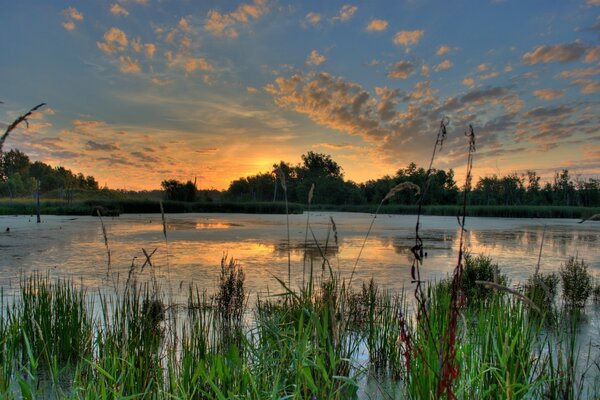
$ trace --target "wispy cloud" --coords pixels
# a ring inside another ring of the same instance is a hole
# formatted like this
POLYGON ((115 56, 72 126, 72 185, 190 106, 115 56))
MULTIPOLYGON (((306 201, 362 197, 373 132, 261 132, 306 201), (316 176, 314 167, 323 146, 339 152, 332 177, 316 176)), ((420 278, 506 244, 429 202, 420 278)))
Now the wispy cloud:
POLYGON ((577 61, 583 58, 590 51, 595 51, 591 46, 578 41, 569 43, 552 45, 543 45, 536 48, 532 51, 525 53, 522 57, 523 62, 528 65, 534 65, 542 63, 549 63, 553 62, 566 63, 577 61))
POLYGON ((358 9, 358 7, 353 5, 348 4, 344 4, 339 10, 337 15, 332 18, 333 23, 334 22, 344 22, 350 20, 354 15, 358 9))
POLYGON ((304 18, 303 23, 304 26, 310 25, 314 26, 318 26, 321 22, 322 18, 321 14, 314 12, 308 12, 304 18))
POLYGON ((532 93, 539 99, 549 101, 554 100, 563 96, 564 96, 565 92, 564 90, 542 89, 538 90, 536 90, 532 93))
POLYGON ((411 76, 415 72, 415 68, 412 62, 406 60, 402 60, 392 65, 388 73, 388 77, 396 79, 406 79, 411 76))

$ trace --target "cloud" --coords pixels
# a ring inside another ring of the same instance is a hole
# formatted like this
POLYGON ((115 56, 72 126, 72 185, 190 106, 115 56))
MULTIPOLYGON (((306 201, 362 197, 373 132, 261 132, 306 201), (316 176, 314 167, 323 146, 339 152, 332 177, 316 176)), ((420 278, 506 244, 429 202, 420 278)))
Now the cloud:
POLYGON ((434 70, 434 71, 438 72, 449 69, 453 67, 453 63, 449 60, 445 60, 433 68, 434 70))
POLYGON ((366 28, 364 29, 368 32, 378 32, 386 30, 388 26, 388 21, 380 19, 372 19, 368 24, 366 28))
POLYGON ((98 143, 98 142, 92 140, 88 140, 86 143, 86 148, 87 150, 96 151, 115 151, 120 149, 117 145, 111 144, 98 143))
POLYGON ((584 58, 584 62, 589 64, 595 62, 600 56, 600 46, 596 46, 596 47, 589 49, 586 53, 586 54, 584 58))
POLYGON ((62 25, 66 30, 71 31, 75 29, 76 27, 75 23, 72 21, 65 21, 67 22, 63 22, 62 25))
POLYGON ((201 57, 199 58, 189 58, 185 63, 184 68, 186 72, 190 73, 196 71, 209 71, 213 70, 213 67, 205 58, 201 57))
POLYGON ((304 114, 319 124, 372 140, 380 139, 389 135, 394 131, 393 126, 396 114, 394 111, 399 92, 385 88, 378 89, 378 98, 374 98, 360 85, 326 73, 310 73, 305 75, 297 74, 288 78, 278 77, 273 84, 266 85, 265 90, 273 95, 277 105, 285 109, 291 109, 299 113, 304 114))
POLYGON ((340 9, 337 15, 332 18, 333 23, 334 22, 343 22, 347 21, 351 19, 358 9, 358 7, 353 5, 345 4, 340 9))
POLYGON ((128 40, 127 36, 123 31, 118 28, 112 26, 104 35, 104 42, 97 42, 97 46, 103 51, 108 54, 125 51, 128 45, 128 40))
POLYGON ((304 26, 308 25, 317 26, 321 22, 322 18, 320 14, 318 13, 312 12, 308 12, 304 18, 303 23, 304 26))
POLYGON ((600 73, 600 66, 591 67, 580 69, 566 70, 561 72, 559 75, 562 78, 585 78, 590 77, 596 75, 600 73))
POLYGON ((62 12, 65 17, 68 18, 72 19, 72 20, 81 22, 84 19, 83 14, 73 7, 69 7, 62 12))
POLYGON ((247 92, 250 93, 258 93, 258 89, 255 89, 257 88, 251 86, 247 86, 246 89, 247 92))
POLYGON ((398 79, 406 79, 414 73, 415 69, 414 65, 409 61, 403 60, 396 63, 391 67, 389 72, 387 76, 391 78, 398 79))
POLYGON ((464 78, 462 81, 463 85, 468 86, 474 86, 475 82, 473 78, 467 77, 469 78, 464 78))
POLYGON ((586 4, 590 6, 600 6, 600 0, 587 0, 586 4))
POLYGON ((498 76, 498 72, 492 71, 493 72, 488 72, 490 73, 480 75, 479 78, 481 80, 486 80, 497 77, 498 76))
POLYGON ((216 10, 212 9, 208 12, 204 28, 210 33, 216 36, 221 36, 234 39, 238 37, 238 25, 245 25, 257 20, 263 16, 269 11, 265 0, 254 0, 253 3, 244 3, 239 6, 232 12, 224 14, 216 10))
POLYGON ((550 101, 561 97, 565 94, 564 90, 542 89, 539 90, 535 90, 533 93, 536 97, 542 100, 550 101))
POLYGON ((83 21, 84 17, 83 14, 73 7, 65 8, 61 13, 65 21, 61 24, 65 29, 69 31, 73 31, 76 27, 76 21, 79 22, 83 21))
POLYGON ((553 107, 537 107, 526 112, 522 117, 529 118, 541 118, 558 117, 563 115, 567 115, 573 113, 574 109, 571 107, 563 104, 559 106, 553 107))
POLYGON ((393 43, 397 45, 401 45, 407 47, 417 44, 424 35, 424 30, 415 30, 413 31, 401 31, 396 33, 393 39, 393 43))
POLYGON ((573 81, 574 84, 581 86, 580 92, 583 94, 590 94, 595 93, 600 91, 600 82, 598 81, 587 80, 583 79, 573 81))
POLYGON ((523 62, 528 65, 534 65, 542 63, 549 63, 553 62, 566 63, 577 61, 584 57, 590 49, 590 46, 578 41, 570 43, 553 45, 543 45, 536 48, 533 51, 525 53, 522 57, 523 62))
POLYGON ((312 50, 307 59, 306 61, 306 65, 317 66, 323 63, 326 59, 324 55, 320 54, 315 50, 312 50))
POLYGON ((451 49, 450 48, 450 47, 446 45, 443 45, 439 46, 436 52, 436 55, 440 56, 440 57, 444 55, 449 53, 451 49))
POLYGON ((120 67, 119 67, 121 72, 124 73, 139 73, 141 72, 141 68, 138 62, 130 57, 128 56, 120 56, 119 59, 120 67))
POLYGON ((129 14, 128 10, 124 8, 124 7, 117 3, 115 3, 110 7, 110 11, 113 15, 128 16, 129 14))
POLYGON ((477 66, 477 70, 480 72, 484 72, 485 71, 489 68, 487 64, 483 63, 477 66))
POLYGON ((153 58, 156 51, 156 45, 152 43, 148 43, 144 44, 144 50, 145 54, 148 59, 152 59, 153 58))

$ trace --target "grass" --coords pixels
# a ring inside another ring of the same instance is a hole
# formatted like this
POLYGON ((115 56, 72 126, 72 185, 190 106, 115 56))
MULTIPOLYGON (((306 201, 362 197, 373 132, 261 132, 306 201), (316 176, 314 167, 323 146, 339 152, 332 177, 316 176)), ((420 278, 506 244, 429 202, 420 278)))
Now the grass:
MULTIPOLYGON (((73 282, 35 275, 21 280, 21 293, 10 301, 2 294, 0 328, 0 397, 64 398, 249 399, 285 398, 356 399, 360 379, 367 375, 396 384, 398 394, 385 392, 383 397, 434 398, 439 384, 440 341, 448 329, 451 288, 446 282, 427 283, 424 290, 428 320, 427 326, 412 312, 404 294, 383 291, 372 281, 354 292, 335 276, 294 291, 282 281, 281 294, 259 299, 249 308, 244 288, 244 273, 234 261, 223 259, 220 283, 214 296, 190 287, 187 304, 169 304, 156 283, 140 284, 134 279, 113 293, 91 294, 73 282), (357 362, 362 351, 367 355, 366 364, 357 362)), ((463 303, 456 329, 456 362, 458 367, 451 386, 455 398, 582 398, 600 395, 593 389, 593 377, 600 373, 576 342, 578 324, 571 311, 558 314, 559 323, 550 326, 526 303, 504 292, 489 291, 477 294, 478 301, 463 303)), ((485 271, 495 264, 486 258, 468 258, 476 269, 485 271)))

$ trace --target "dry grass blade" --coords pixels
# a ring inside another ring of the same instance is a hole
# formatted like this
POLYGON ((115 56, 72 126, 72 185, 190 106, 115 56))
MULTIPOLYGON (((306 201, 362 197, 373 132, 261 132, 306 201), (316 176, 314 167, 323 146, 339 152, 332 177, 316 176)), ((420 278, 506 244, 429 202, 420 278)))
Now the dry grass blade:
POLYGON ((285 175, 281 167, 280 167, 278 168, 277 169, 277 173, 280 180, 281 185, 284 191, 287 192, 287 187, 286 182, 285 175))
POLYGON ((540 309, 532 300, 520 293, 512 289, 494 282, 476 280, 475 283, 482 285, 487 288, 506 292, 514 296, 523 302, 527 304, 532 308, 538 312, 541 313, 540 309))
POLYGON ((7 127, 5 132, 0 139, 0 153, 2 152, 3 146, 5 141, 8 137, 11 132, 20 124, 24 122, 29 126, 27 118, 31 116, 32 113, 36 111, 40 108, 47 104, 45 103, 41 103, 30 110, 26 113, 20 116, 7 127))
POLYGON ((415 194, 418 195, 422 192, 419 186, 411 182, 402 182, 393 187, 387 194, 383 199, 382 202, 384 202, 388 200, 394 196, 397 193, 404 190, 415 190, 415 194))
POLYGON ((100 210, 101 209, 96 209, 97 216, 99 217, 101 223, 101 227, 103 235, 105 245, 107 252, 107 276, 110 271, 111 265, 111 254, 108 242, 108 239, 106 230, 102 217, 100 210))

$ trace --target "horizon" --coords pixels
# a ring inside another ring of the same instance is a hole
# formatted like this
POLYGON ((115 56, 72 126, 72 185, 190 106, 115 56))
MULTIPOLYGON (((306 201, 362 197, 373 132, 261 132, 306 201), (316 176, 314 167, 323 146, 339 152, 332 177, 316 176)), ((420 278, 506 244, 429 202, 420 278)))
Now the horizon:
POLYGON ((106 3, 28 1, 8 3, 0 20, 12 38, 0 43, 0 52, 11 55, 0 66, 5 81, 0 96, 0 130, 41 101, 49 104, 31 116, 29 129, 22 125, 10 135, 3 148, 23 150, 30 158, 95 177, 100 185, 127 190, 156 190, 165 179, 198 180, 199 189, 226 189, 231 181, 270 170, 272 165, 282 160, 295 165, 307 151, 329 154, 343 168, 345 179, 361 182, 393 174, 413 161, 419 166, 427 165, 441 118, 449 116, 448 138, 433 168, 455 171, 457 183, 461 183, 468 149, 462 133, 473 123, 477 139, 473 178, 534 170, 546 181, 563 168, 584 178, 600 176, 600 116, 597 111, 600 101, 600 44, 600 0, 565 1, 550 7, 544 0, 522 4, 513 0, 470 1, 459 5, 439 2, 331 2, 311 5, 266 0, 189 3, 158 2, 154 0, 119 0, 106 3))

